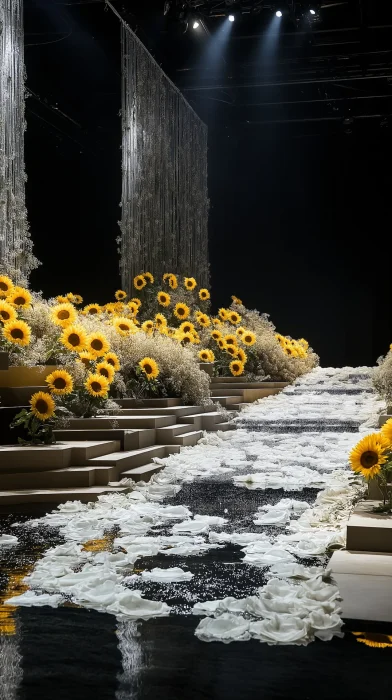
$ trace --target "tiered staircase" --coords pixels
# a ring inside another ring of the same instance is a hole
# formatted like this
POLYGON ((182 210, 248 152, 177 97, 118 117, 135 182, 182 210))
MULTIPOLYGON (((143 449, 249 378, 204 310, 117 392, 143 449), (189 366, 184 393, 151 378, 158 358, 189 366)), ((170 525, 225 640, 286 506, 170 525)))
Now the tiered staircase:
POLYGON ((205 406, 182 406, 180 399, 151 399, 140 401, 128 398, 116 401, 121 408, 114 415, 106 414, 93 418, 73 418, 65 429, 55 431, 57 441, 55 445, 42 447, 0 446, 0 509, 10 505, 37 502, 57 503, 76 499, 85 502, 96 500, 100 494, 113 491, 123 491, 125 487, 117 483, 125 478, 147 481, 162 468, 154 462, 154 458, 163 458, 186 447, 195 445, 206 431, 225 431, 235 428, 230 422, 230 413, 226 417, 221 409, 215 411, 213 403, 235 412, 257 399, 278 393, 287 384, 276 382, 242 382, 234 377, 212 378, 211 391, 212 404, 205 406))

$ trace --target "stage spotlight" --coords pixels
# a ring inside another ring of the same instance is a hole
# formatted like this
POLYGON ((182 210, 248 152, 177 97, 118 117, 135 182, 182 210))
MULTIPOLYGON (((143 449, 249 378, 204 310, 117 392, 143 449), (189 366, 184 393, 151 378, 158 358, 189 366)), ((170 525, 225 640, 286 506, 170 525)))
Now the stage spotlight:
POLYGON ((275 14, 277 18, 278 16, 279 18, 282 17, 282 13, 283 14, 281 10, 277 10, 275 14))
POLYGON ((316 13, 317 12, 313 9, 310 9, 309 11, 311 15, 315 15, 316 13))
POLYGON ((200 24, 196 19, 193 23, 193 29, 197 29, 200 25, 200 24))
POLYGON ((228 18, 230 22, 234 22, 235 20, 235 16, 232 14, 230 14, 228 18))

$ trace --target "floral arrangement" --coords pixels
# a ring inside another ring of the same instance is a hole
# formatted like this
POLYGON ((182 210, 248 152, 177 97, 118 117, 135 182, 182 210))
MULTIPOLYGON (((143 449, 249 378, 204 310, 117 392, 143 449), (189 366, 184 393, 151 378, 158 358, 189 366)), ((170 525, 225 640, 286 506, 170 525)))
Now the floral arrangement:
POLYGON ((379 432, 370 434, 362 438, 352 450, 349 456, 350 465, 353 471, 363 476, 368 481, 376 479, 379 487, 383 496, 383 504, 375 510, 379 512, 392 512, 392 486, 391 482, 392 470, 392 419, 389 419, 381 428, 379 432))
POLYGON ((378 358, 378 366, 374 373, 373 382, 376 389, 385 399, 388 405, 392 406, 392 343, 389 350, 385 357, 378 358))

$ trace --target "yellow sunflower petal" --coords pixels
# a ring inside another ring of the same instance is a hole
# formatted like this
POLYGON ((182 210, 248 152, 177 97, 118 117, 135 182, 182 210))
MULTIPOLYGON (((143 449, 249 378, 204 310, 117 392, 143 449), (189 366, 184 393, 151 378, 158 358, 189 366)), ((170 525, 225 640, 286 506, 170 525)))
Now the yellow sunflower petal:
POLYGON ((149 357, 144 357, 138 364, 141 369, 147 378, 149 380, 158 378, 159 373, 159 369, 158 365, 155 360, 149 357))
POLYGON ((94 397, 104 397, 107 395, 110 385, 108 381, 105 377, 97 373, 89 374, 86 380, 84 385, 89 394, 94 397))
POLYGON ((92 333, 87 337, 86 344, 86 349, 90 352, 97 357, 101 357, 107 353, 110 349, 109 343, 106 337, 101 333, 92 333))
POLYGON ((55 324, 64 328, 69 325, 74 324, 77 318, 77 311, 71 303, 65 303, 57 305, 52 309, 51 314, 51 319, 55 324))
POLYGON ((86 349, 87 334, 83 327, 80 325, 67 326, 60 337, 60 342, 68 349, 79 353, 86 349))
POLYGON ((17 320, 17 314, 14 307, 6 301, 0 298, 0 322, 5 323, 17 320))
POLYGON ((54 416, 56 405, 54 400, 50 394, 41 391, 32 395, 30 400, 31 410, 33 414, 38 420, 43 421, 48 420, 54 416))
POLYGON ((386 462, 388 458, 386 452, 389 445, 381 433, 373 433, 362 438, 352 450, 349 455, 349 462, 352 470, 363 475, 368 480, 377 475, 381 470, 382 465, 386 462))
POLYGON ((63 370, 56 370, 47 376, 45 380, 48 384, 51 392, 56 395, 65 395, 70 394, 73 390, 73 380, 71 376, 67 371, 63 370))
POLYGON ((0 275, 0 297, 6 297, 13 293, 14 287, 14 285, 12 281, 8 276, 4 275, 0 275))
POLYGON ((4 338, 9 342, 21 346, 27 346, 30 342, 31 334, 31 330, 28 324, 23 321, 17 320, 15 321, 10 321, 4 324, 3 331, 4 338))

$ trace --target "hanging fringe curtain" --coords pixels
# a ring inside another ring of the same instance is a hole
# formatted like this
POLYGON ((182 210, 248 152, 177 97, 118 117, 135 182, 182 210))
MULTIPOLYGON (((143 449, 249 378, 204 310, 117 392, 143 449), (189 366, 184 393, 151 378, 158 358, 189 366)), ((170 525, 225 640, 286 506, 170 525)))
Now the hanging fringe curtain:
POLYGON ((207 286, 209 281, 208 245, 207 136, 207 129, 176 87, 171 82, 129 27, 122 22, 122 87, 123 171, 121 235, 119 239, 121 260, 120 264, 123 288, 130 292, 133 276, 143 271, 149 271, 156 275, 168 272, 195 277, 200 285, 207 286))
POLYGON ((12 275, 15 281, 25 282, 31 270, 37 267, 39 263, 32 253, 32 243, 29 232, 25 202, 24 135, 25 126, 24 115, 24 60, 22 0, 0 0, 0 269, 12 275))

